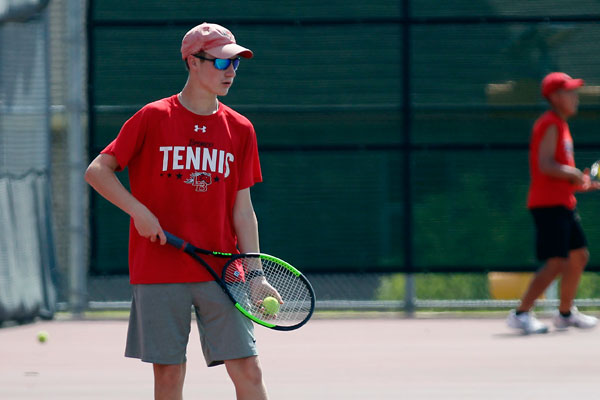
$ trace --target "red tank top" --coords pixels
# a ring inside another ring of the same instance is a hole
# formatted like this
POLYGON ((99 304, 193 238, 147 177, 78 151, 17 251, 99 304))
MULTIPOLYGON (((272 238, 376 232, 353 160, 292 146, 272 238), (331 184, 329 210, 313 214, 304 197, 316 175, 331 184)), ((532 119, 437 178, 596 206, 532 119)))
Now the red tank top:
POLYGON ((575 167, 573 143, 569 128, 567 122, 558 116, 555 112, 550 110, 544 113, 534 124, 530 145, 529 159, 530 175, 531 179, 528 196, 527 204, 528 208, 546 207, 555 206, 564 206, 570 209, 574 209, 576 205, 576 199, 574 195, 575 186, 567 180, 549 176, 541 172, 539 168, 538 157, 540 143, 549 127, 554 124, 557 127, 558 135, 554 157, 557 163, 575 167))

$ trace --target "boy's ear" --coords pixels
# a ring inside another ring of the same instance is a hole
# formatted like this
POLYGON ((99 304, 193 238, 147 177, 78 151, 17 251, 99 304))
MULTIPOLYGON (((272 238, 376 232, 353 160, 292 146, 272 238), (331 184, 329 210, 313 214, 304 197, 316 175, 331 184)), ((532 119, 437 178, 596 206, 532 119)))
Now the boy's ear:
POLYGON ((191 56, 188 56, 186 60, 187 64, 188 64, 188 68, 191 69, 193 65, 194 67, 196 66, 195 61, 195 57, 191 56))

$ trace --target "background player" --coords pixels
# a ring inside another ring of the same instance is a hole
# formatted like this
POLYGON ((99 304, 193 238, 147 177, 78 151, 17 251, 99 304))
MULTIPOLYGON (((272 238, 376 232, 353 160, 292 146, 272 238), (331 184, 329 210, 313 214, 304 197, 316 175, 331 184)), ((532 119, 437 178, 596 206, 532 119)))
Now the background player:
POLYGON ((599 182, 591 182, 589 170, 581 171, 575 167, 573 144, 567 120, 577 113, 579 103, 577 89, 584 84, 583 80, 570 78, 566 73, 555 72, 547 75, 542 82, 542 94, 549 102, 551 109, 547 111, 535 122, 531 138, 529 162, 531 179, 527 204, 532 214, 536 230, 536 247, 538 259, 545 263, 533 279, 518 308, 510 312, 507 321, 509 327, 521 330, 526 333, 547 333, 548 327, 533 316, 530 311, 535 301, 548 287, 557 276, 561 275, 560 302, 558 311, 553 318, 554 325, 561 330, 572 325, 579 328, 590 328, 596 326, 597 318, 580 313, 573 304, 580 278, 589 259, 586 239, 576 209, 575 191, 583 191, 598 190, 600 186, 599 182))

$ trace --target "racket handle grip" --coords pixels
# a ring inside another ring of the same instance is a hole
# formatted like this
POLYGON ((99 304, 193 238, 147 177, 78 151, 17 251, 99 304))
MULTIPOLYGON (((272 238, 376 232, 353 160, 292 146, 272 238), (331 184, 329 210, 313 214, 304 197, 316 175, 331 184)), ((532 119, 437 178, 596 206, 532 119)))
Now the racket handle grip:
POLYGON ((183 250, 184 247, 186 243, 185 241, 168 232, 163 230, 164 233, 167 239, 167 242, 178 249, 183 250))

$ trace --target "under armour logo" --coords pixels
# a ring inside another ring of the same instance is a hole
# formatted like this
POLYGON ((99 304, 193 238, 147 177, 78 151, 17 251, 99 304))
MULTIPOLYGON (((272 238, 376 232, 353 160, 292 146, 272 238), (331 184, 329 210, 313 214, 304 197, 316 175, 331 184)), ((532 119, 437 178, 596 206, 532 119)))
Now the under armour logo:
POLYGON ((195 132, 202 131, 202 133, 206 133, 206 128, 207 130, 206 126, 199 127, 198 125, 195 125, 194 130, 195 132))

